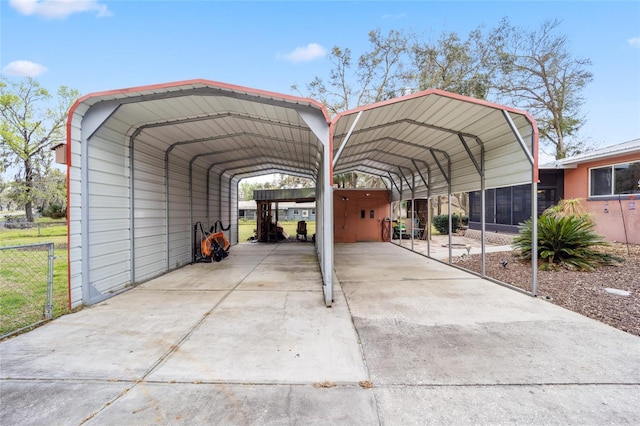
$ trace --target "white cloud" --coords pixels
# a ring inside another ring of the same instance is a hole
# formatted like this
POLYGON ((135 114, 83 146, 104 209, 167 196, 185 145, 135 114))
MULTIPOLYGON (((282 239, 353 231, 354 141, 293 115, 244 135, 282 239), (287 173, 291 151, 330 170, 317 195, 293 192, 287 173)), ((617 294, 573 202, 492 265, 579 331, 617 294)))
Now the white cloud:
POLYGON ((384 14, 380 17, 383 19, 402 19, 406 17, 405 13, 399 13, 397 14, 384 14))
POLYGON ((12 76, 27 77, 36 77, 43 73, 47 71, 46 67, 40 64, 25 60, 20 60, 11 62, 3 68, 2 73, 8 75, 12 76))
POLYGON ((91 12, 96 12, 98 17, 103 17, 112 16, 106 5, 98 3, 98 0, 10 0, 10 5, 20 13, 24 15, 38 15, 47 18, 64 18, 74 13, 91 12))
POLYGON ((640 37, 636 37, 628 39, 628 44, 633 47, 638 48, 640 48, 640 37))
POLYGON ((323 57, 327 54, 327 50, 319 44, 315 43, 311 43, 306 46, 302 47, 298 47, 290 53, 283 56, 287 59, 292 62, 306 62, 311 61, 317 58, 323 57))

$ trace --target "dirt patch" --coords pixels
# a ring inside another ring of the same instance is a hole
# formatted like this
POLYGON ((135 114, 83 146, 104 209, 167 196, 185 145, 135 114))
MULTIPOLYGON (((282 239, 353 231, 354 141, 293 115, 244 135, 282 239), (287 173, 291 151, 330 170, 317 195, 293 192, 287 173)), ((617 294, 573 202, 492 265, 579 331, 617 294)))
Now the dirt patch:
MULTIPOLYGON (((624 262, 618 266, 602 267, 593 272, 579 272, 562 269, 558 271, 538 271, 538 296, 550 302, 640 337, 640 245, 628 245, 614 243, 610 246, 601 248, 601 250, 624 258, 624 262), (628 292, 629 296, 620 296, 605 289, 616 289, 628 292)), ((515 257, 513 252, 486 253, 486 275, 503 282, 530 291, 532 284, 531 264, 515 257)), ((481 255, 464 255, 452 259, 456 265, 475 272, 481 273, 481 255)))

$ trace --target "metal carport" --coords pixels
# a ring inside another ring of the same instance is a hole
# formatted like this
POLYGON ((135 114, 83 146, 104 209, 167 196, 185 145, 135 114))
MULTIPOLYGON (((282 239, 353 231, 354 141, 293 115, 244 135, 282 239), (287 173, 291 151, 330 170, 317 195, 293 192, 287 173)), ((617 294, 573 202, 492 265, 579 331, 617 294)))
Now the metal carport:
POLYGON ((332 219, 330 169, 329 118, 323 106, 317 101, 204 80, 186 81, 90 94, 78 100, 70 110, 67 131, 69 230, 69 302, 71 307, 98 302, 129 287, 190 263, 192 256, 193 225, 201 221, 207 228, 218 220, 231 225, 228 237, 232 243, 237 243, 237 204, 238 182, 243 178, 274 172, 279 172, 311 178, 316 181, 318 210, 317 254, 323 276, 325 301, 329 305, 332 300, 332 219))
MULTIPOLYGON (((205 80, 195 80, 89 94, 78 100, 70 110, 67 129, 69 253, 69 306, 95 303, 139 283, 185 265, 192 260, 193 226, 197 221, 209 226, 218 220, 231 225, 229 240, 237 244, 237 203, 238 183, 242 178, 276 172, 313 178, 316 184, 317 210, 317 253, 322 274, 325 304, 333 303, 332 173, 361 171, 387 178, 393 199, 398 200, 482 189, 487 188, 532 183, 532 217, 536 218, 537 130, 534 120, 525 112, 441 91, 430 90, 345 112, 330 122, 325 108, 317 101, 205 80)), ((536 266, 533 262, 535 295, 536 266)))
MULTIPOLYGON (((531 214, 534 221, 533 232, 534 254, 537 250, 537 231, 538 131, 535 121, 527 112, 439 90, 428 90, 422 92, 358 108, 340 114, 332 121, 333 172, 337 174, 358 171, 382 177, 387 181, 393 200, 411 200, 436 196, 448 196, 450 207, 452 193, 480 190, 482 195, 482 211, 485 211, 485 189, 531 183, 531 214)), ((482 240, 483 270, 481 275, 485 277, 485 214, 482 218, 482 240)), ((533 296, 537 291, 537 264, 533 261, 533 296)), ((448 260, 451 264, 451 249, 448 260)))

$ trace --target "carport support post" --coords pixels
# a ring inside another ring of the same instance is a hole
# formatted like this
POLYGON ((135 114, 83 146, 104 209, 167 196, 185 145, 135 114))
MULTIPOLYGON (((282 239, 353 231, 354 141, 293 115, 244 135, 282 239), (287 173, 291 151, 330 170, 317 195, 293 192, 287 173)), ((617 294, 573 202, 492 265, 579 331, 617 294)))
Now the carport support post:
POLYGON ((170 183, 169 176, 169 164, 170 154, 175 145, 171 145, 165 152, 165 189, 164 187, 165 195, 165 233, 166 267, 166 272, 170 271, 170 250, 169 246, 170 242, 169 231, 170 222, 169 213, 169 193, 170 195, 169 187, 170 183))
POLYGON ((452 170, 452 166, 451 161, 449 157, 447 157, 448 167, 447 171, 448 175, 448 202, 449 224, 449 238, 448 236, 449 244, 449 264, 453 263, 452 262, 452 222, 452 204, 451 200, 452 186, 452 178, 451 174, 452 170))
POLYGON ((537 242, 538 234, 537 225, 538 221, 537 210, 537 183, 538 179, 536 155, 534 153, 537 149, 537 133, 532 133, 531 148, 531 153, 529 147, 524 141, 513 121, 510 115, 506 110, 502 110, 503 115, 528 159, 531 166, 532 175, 531 192, 532 239, 531 243, 532 247, 532 296, 537 298, 537 280, 538 240, 537 242))
MULTIPOLYGON (((432 222, 431 214, 431 210, 432 206, 431 201, 431 197, 428 193, 427 204, 427 222, 425 225, 427 228, 427 256, 430 257, 430 252, 431 232, 431 220, 432 222)), ((428 192, 430 193, 430 188, 428 192)))
POLYGON ((400 180, 400 186, 399 207, 399 217, 398 221, 399 227, 399 245, 402 246, 403 232, 403 227, 402 229, 403 221, 402 223, 403 215, 402 203, 403 197, 403 183, 402 179, 398 179, 400 180))
POLYGON ((485 214, 486 208, 486 192, 484 174, 481 177, 481 264, 481 276, 484 277, 486 276, 486 246, 485 242, 486 222, 485 214))
POLYGON ((130 236, 130 260, 131 264, 130 275, 130 283, 135 284, 135 231, 136 227, 135 218, 135 205, 134 201, 135 197, 134 178, 134 140, 138 133, 138 129, 129 139, 129 203, 130 236))
POLYGON ((448 195, 448 199, 449 231, 448 239, 449 243, 449 264, 453 263, 452 262, 452 207, 451 186, 449 185, 448 195))
POLYGON ((415 226, 414 221, 415 223, 415 174, 413 174, 412 177, 412 186, 411 209, 411 249, 413 252, 414 248, 414 244, 415 226))
MULTIPOLYGON (((195 157, 190 160, 189 165, 189 177, 188 181, 189 193, 189 229, 192 230, 194 225, 193 220, 193 163, 197 157, 195 157)), ((189 232, 190 247, 192 252, 191 259, 195 259, 194 244, 195 243, 194 238, 193 232, 189 232)))
POLYGON ((391 185, 389 191, 390 195, 389 202, 390 200, 389 207, 389 226, 390 230, 389 234, 390 242, 393 243, 393 231, 394 233, 393 226, 393 219, 392 221, 393 215, 393 205, 392 207, 393 199, 393 194, 392 196, 393 191, 393 187, 391 185))
POLYGON ((537 297, 538 286, 537 277, 538 261, 537 263, 538 255, 538 232, 537 225, 538 221, 537 214, 537 183, 534 177, 532 180, 532 198, 531 202, 532 208, 532 274, 532 296, 537 297))

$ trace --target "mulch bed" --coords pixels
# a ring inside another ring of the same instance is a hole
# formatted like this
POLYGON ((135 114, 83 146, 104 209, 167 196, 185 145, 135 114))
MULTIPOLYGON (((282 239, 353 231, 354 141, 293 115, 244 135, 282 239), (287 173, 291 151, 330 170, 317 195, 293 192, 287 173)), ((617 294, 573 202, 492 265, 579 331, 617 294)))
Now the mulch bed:
MULTIPOLYGON (((563 269, 552 271, 538 270, 538 297, 637 336, 640 336, 640 245, 628 245, 614 243, 600 249, 624 258, 624 262, 617 266, 602 267, 593 272, 580 272, 563 269), (629 292, 629 296, 616 295, 604 290, 612 288, 629 292)), ((502 282, 530 291, 532 283, 531 263, 518 259, 512 252, 486 253, 486 275, 502 282)), ((477 273, 481 273, 481 255, 460 256, 452 260, 459 266, 477 273)))

